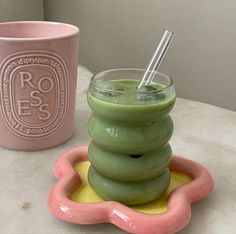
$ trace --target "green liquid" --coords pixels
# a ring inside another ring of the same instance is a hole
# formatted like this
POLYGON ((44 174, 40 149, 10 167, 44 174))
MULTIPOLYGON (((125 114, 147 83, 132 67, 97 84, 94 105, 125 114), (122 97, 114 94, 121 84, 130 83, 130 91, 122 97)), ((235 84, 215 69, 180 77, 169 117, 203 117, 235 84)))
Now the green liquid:
POLYGON ((138 84, 137 81, 133 80, 113 80, 115 81, 110 81, 110 86, 106 86, 107 81, 103 81, 99 83, 97 88, 94 94, 95 97, 106 102, 117 104, 128 105, 146 105, 148 100, 149 105, 150 103, 154 104, 158 102, 159 103, 168 100, 170 95, 157 95, 158 91, 160 94, 165 88, 165 86, 157 83, 152 83, 150 88, 152 88, 151 91, 147 91, 151 89, 145 89, 140 91, 142 96, 143 97, 147 97, 146 101, 145 98, 140 99, 137 91, 136 88, 138 84), (114 89, 112 89, 112 86, 114 86, 114 89))
MULTIPOLYGON (((154 98, 146 101, 138 99, 136 89, 138 82, 134 80, 115 80, 114 83, 121 83, 125 88, 124 92, 119 92, 120 95, 114 96, 109 95, 105 95, 101 92, 90 90, 88 93, 88 102, 93 112, 96 116, 114 121, 119 120, 117 121, 134 122, 145 121, 155 119, 160 116, 168 114, 173 107, 175 100, 175 93, 173 89, 167 89, 166 91, 160 92, 166 96, 160 99, 153 97, 154 98)), ((163 90, 164 86, 160 84, 154 83, 151 85, 158 90, 163 90)), ((151 96, 149 93, 146 95, 151 96)), ((102 87, 102 81, 100 85, 102 87)))
POLYGON ((138 82, 133 80, 115 80, 113 84, 121 84, 118 88, 123 87, 118 91, 104 93, 104 90, 96 89, 95 90, 89 89, 88 96, 88 102, 93 112, 89 122, 89 132, 92 139, 89 149, 89 156, 92 166, 89 172, 89 181, 92 188, 103 198, 107 200, 116 200, 128 205, 140 204, 151 201, 160 196, 168 186, 169 182, 169 171, 166 170, 171 154, 171 148, 166 146, 173 132, 173 122, 168 114, 173 107, 175 100, 175 94, 173 89, 164 89, 164 86, 156 83, 152 83, 153 87, 158 90, 165 90, 160 92, 152 92, 142 93, 141 100, 136 91, 138 82), (155 164, 155 157, 157 157, 161 164, 158 170, 155 164), (115 160, 109 160, 112 156, 115 160), (126 190, 129 186, 130 192, 126 190), (146 172, 146 176, 142 175, 146 172))

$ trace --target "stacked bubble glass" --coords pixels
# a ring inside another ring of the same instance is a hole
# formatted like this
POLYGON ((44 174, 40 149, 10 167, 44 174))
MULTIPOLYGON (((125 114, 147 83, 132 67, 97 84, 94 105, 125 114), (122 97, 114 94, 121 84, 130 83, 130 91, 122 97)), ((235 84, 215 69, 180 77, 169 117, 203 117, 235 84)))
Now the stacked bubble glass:
POLYGON ((127 205, 135 205, 150 202, 158 198, 165 192, 169 185, 170 181, 170 172, 168 168, 172 153, 169 141, 173 132, 173 123, 169 114, 174 105, 176 96, 172 79, 166 75, 161 73, 156 73, 152 83, 148 86, 137 90, 136 88, 142 76, 144 71, 140 69, 115 69, 102 72, 93 76, 90 83, 87 96, 88 102, 92 110, 92 114, 89 121, 89 133, 92 139, 89 148, 89 159, 91 163, 88 174, 89 184, 97 194, 105 200, 115 200, 127 205))

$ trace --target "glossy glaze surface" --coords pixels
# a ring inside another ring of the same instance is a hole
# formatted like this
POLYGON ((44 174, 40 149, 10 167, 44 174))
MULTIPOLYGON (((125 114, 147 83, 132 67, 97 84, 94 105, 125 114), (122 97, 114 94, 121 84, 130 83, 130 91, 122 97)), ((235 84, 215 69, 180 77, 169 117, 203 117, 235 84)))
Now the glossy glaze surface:
POLYGON ((191 203, 207 196, 211 191, 213 187, 213 181, 209 173, 206 169, 196 162, 179 157, 173 156, 170 163, 170 170, 174 172, 181 173, 192 178, 192 181, 176 188, 170 193, 167 203, 167 210, 159 214, 147 214, 139 212, 116 201, 97 201, 93 202, 89 201, 82 201, 76 202, 72 200, 75 193, 79 188, 83 189, 83 178, 78 173, 75 168, 77 164, 88 160, 88 147, 81 147, 72 149, 64 153, 58 160, 54 168, 54 172, 58 180, 51 192, 48 198, 48 206, 51 212, 58 218, 67 222, 81 224, 111 223, 130 233, 141 234, 165 234, 174 233, 182 229, 189 222, 191 215, 191 203))

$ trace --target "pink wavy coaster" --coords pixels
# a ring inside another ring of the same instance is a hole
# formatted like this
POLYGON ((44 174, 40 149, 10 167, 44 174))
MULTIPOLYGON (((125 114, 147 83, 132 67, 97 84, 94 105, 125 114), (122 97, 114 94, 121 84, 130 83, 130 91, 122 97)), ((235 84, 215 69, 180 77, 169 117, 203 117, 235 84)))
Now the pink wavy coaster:
POLYGON ((184 174, 192 178, 192 181, 184 185, 179 186, 172 191, 168 199, 167 210, 160 214, 147 214, 139 212, 116 201, 92 202, 75 202, 70 198, 82 183, 80 176, 74 168, 74 165, 80 162, 88 160, 87 153, 88 149, 86 145, 85 147, 76 148, 64 153, 58 160, 54 168, 54 174, 59 180, 53 188, 48 198, 48 209, 58 218, 71 223, 82 224, 92 224, 109 222, 114 224, 124 230, 131 233, 156 234, 165 234, 174 233, 182 229, 189 222, 191 215, 191 203, 207 196, 213 188, 213 182, 212 178, 207 170, 196 162, 176 156, 173 156, 170 164, 170 170, 176 172, 184 174))

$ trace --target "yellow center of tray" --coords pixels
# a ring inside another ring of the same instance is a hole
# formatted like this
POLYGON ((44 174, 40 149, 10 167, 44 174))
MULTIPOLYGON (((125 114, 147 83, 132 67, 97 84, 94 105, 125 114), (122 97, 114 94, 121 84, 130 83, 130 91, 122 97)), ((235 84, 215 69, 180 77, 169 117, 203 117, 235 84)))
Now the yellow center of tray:
MULTIPOLYGON (((188 183, 192 180, 191 178, 183 174, 171 171, 171 181, 169 186, 166 192, 158 199, 150 203, 149 203, 142 205, 132 206, 132 208, 143 213, 150 214, 159 214, 165 212, 167 209, 167 204, 168 198, 171 192, 172 191, 177 187, 188 183)), ((78 202, 100 202, 105 201, 97 195, 90 186, 87 179, 87 174, 90 163, 89 161, 79 162, 75 167, 76 171, 78 172, 82 180, 82 183, 72 196, 71 200, 78 202)))

